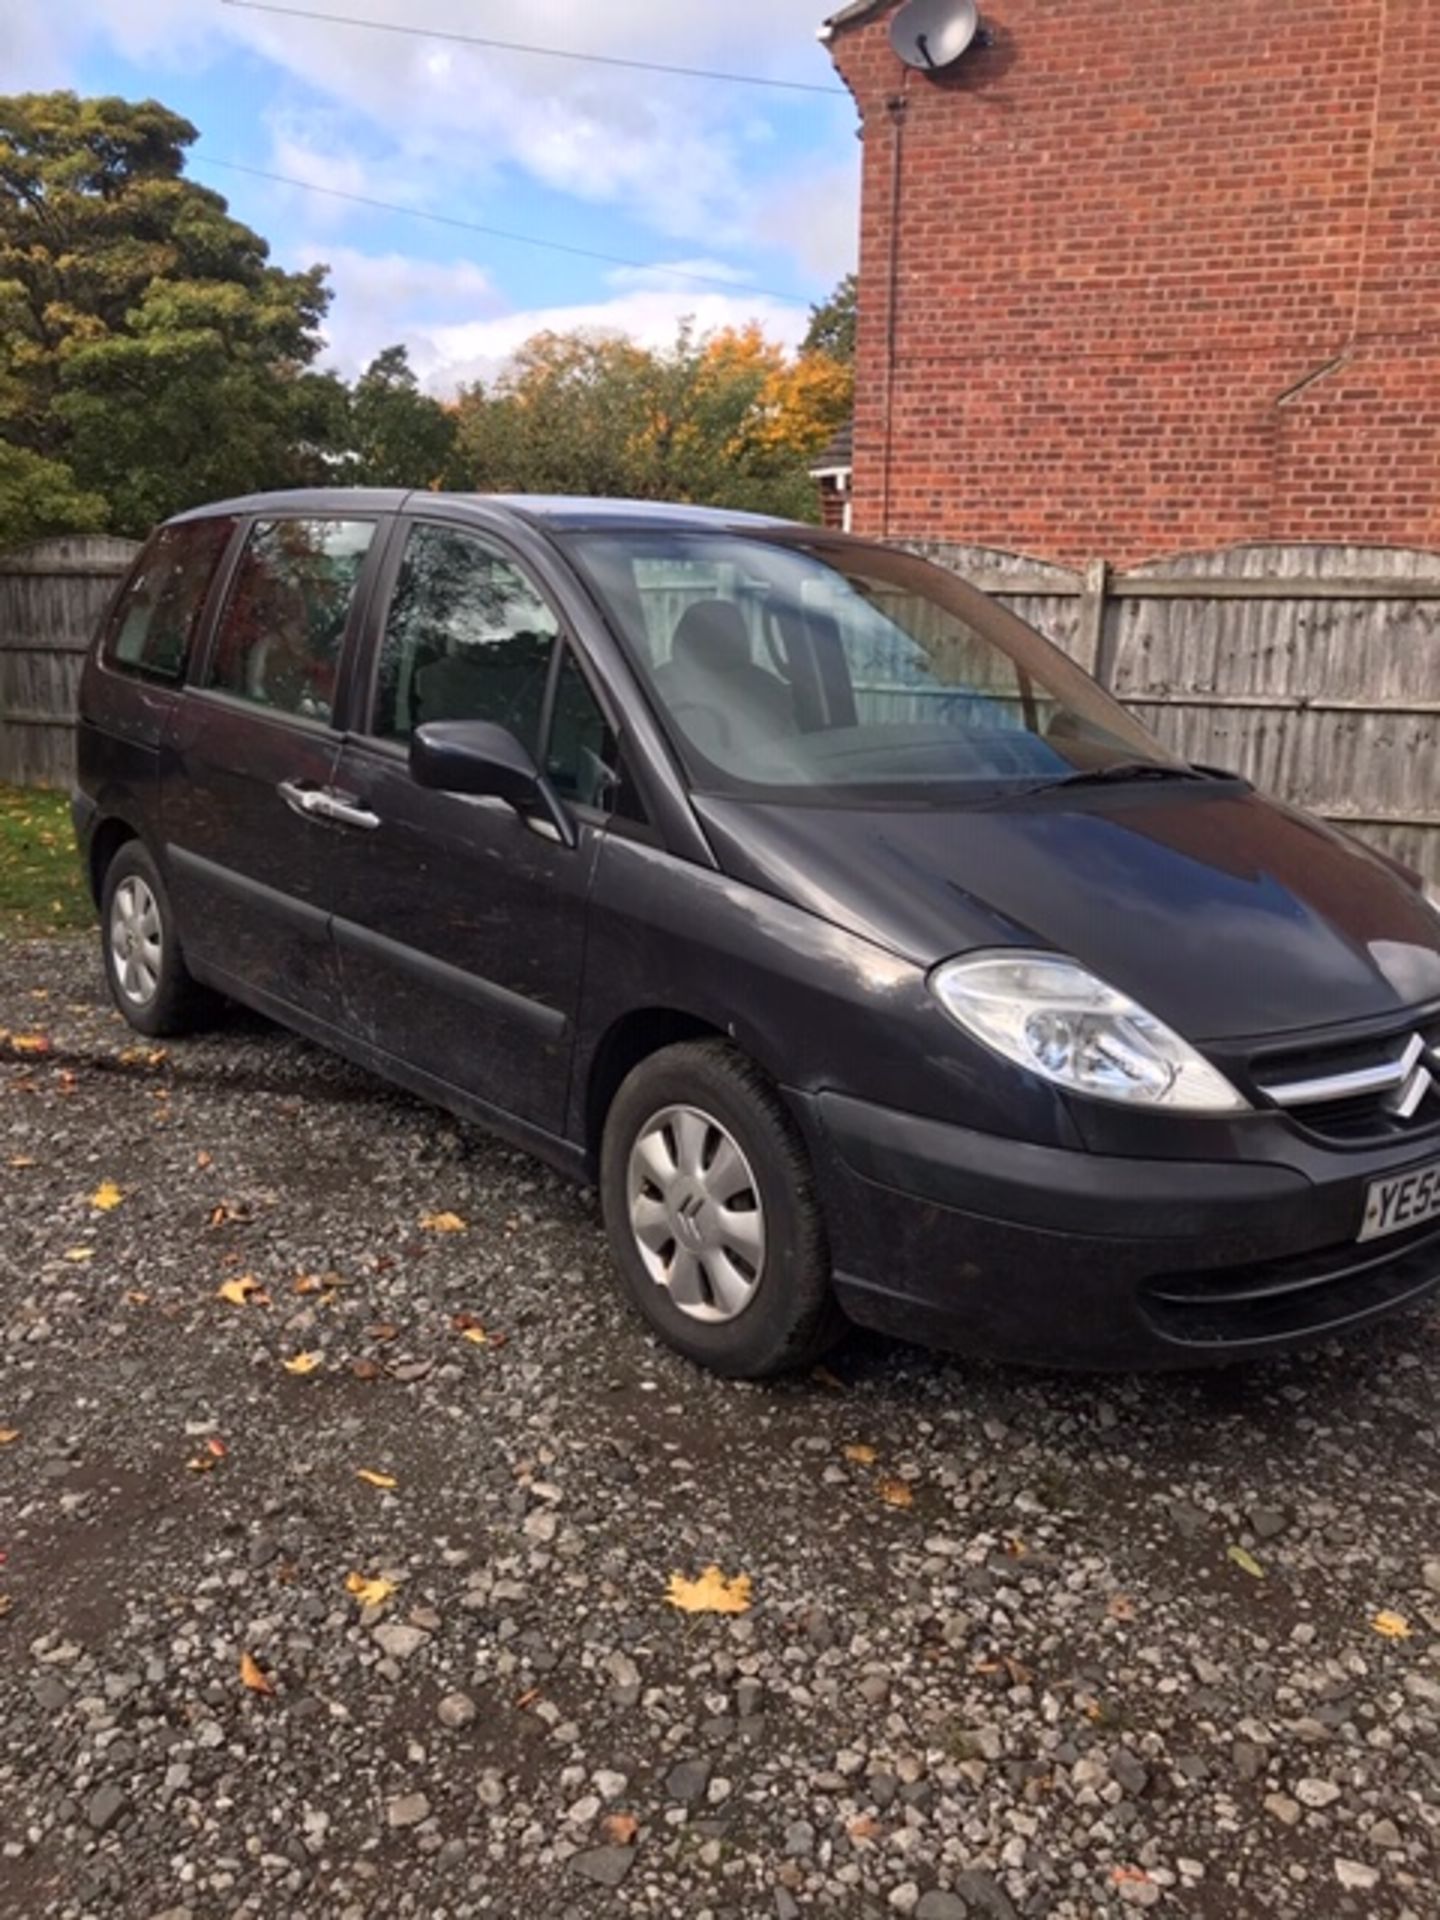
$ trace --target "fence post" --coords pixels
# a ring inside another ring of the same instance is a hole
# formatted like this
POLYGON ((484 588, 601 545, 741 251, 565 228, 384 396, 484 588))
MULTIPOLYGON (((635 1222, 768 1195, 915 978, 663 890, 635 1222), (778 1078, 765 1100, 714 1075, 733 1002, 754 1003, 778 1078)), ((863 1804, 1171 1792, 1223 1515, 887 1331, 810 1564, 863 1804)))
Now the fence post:
POLYGON ((1089 561, 1084 574, 1077 635, 1077 662, 1103 685, 1107 683, 1109 662, 1105 658, 1104 636, 1110 572, 1108 562, 1101 557, 1089 561))

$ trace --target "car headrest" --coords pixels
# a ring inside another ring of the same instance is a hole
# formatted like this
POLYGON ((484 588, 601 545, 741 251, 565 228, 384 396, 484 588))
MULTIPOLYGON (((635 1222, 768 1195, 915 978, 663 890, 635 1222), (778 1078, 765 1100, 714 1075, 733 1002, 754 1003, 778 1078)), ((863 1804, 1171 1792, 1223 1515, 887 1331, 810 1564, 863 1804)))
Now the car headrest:
POLYGON ((672 636, 672 659, 678 664, 714 673, 733 673, 752 664, 750 641, 742 615, 734 602, 714 598, 692 604, 681 617, 672 636))

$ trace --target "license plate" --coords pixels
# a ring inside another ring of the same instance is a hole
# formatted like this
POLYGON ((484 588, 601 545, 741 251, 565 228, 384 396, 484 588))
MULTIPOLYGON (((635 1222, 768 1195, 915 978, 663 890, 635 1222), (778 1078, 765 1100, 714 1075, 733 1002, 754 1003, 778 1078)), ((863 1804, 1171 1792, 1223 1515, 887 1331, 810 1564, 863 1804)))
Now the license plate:
POLYGON ((1371 1183, 1368 1191, 1365 1212, 1358 1238, 1361 1242, 1377 1239, 1409 1229, 1440 1216, 1440 1161, 1371 1183))

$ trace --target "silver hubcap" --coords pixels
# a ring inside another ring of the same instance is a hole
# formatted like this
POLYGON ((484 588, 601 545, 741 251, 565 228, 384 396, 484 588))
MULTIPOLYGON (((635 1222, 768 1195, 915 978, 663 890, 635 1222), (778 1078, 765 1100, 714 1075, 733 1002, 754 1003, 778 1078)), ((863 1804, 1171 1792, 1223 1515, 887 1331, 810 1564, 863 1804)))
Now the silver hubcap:
POLYGON ((757 1182, 742 1150, 726 1129, 710 1116, 691 1106, 670 1106, 656 1113, 641 1129, 630 1155, 627 1188, 630 1220, 638 1250, 651 1279, 667 1290, 676 1307, 694 1319, 715 1324, 736 1318, 750 1303, 762 1278, 765 1250, 765 1225, 757 1182))
POLYGON ((138 1007, 149 1003, 157 991, 162 961, 162 933, 158 901, 143 878, 131 875, 121 882, 113 896, 110 924, 110 944, 115 976, 125 999, 138 1007))

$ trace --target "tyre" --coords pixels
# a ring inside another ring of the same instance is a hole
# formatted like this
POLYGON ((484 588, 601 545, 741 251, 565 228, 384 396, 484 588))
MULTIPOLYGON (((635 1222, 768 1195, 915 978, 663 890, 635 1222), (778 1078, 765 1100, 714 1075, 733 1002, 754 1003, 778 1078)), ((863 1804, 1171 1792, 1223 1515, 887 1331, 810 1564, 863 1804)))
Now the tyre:
POLYGON ((795 1128, 769 1084, 746 1059, 721 1041, 671 1046, 639 1064, 619 1088, 606 1119, 601 1156, 601 1200, 610 1243, 626 1291, 645 1319, 675 1349, 719 1374, 758 1379, 809 1364, 832 1344, 845 1324, 832 1295, 828 1249, 806 1155, 795 1128))
POLYGON ((129 840, 116 852, 105 873, 101 904, 102 953, 113 1002, 132 1027, 145 1034, 159 1037, 187 1032, 204 1023, 215 1007, 213 997, 191 977, 186 968, 166 888, 152 857, 139 840, 129 840))

